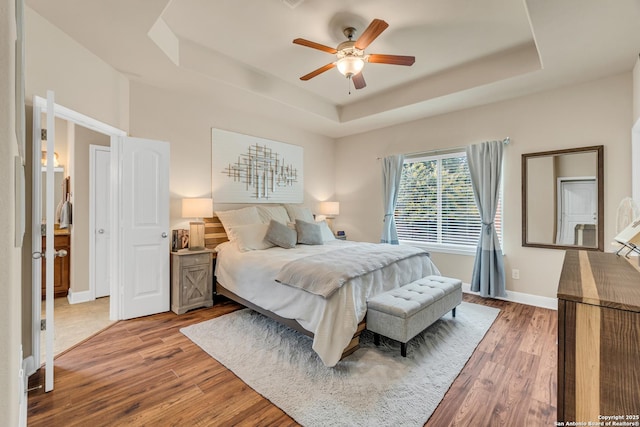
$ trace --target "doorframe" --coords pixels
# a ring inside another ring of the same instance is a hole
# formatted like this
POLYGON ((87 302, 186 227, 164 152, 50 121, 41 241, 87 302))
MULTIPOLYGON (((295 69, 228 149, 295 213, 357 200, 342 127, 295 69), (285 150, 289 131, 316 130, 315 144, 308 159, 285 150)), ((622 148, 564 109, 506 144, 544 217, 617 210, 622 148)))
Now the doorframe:
MULTIPOLYGON (((97 151, 106 151, 110 153, 112 147, 92 144, 89 146, 90 158, 90 190, 89 219, 89 228, 90 232, 89 239, 89 250, 90 254, 89 265, 89 290, 91 301, 96 299, 95 256, 96 246, 95 236, 96 220, 96 211, 95 207, 96 195, 96 177, 95 170, 96 166, 95 161, 95 156, 97 151)), ((111 289, 109 291, 111 294, 111 289)))
MULTIPOLYGON (((68 121, 97 132, 110 136, 112 141, 118 137, 126 136, 128 132, 110 125, 75 111, 54 102, 54 116, 68 121)), ((38 361, 33 354, 27 358, 25 365, 28 377, 37 371, 40 365, 40 330, 41 290, 34 287, 32 282, 32 348, 38 349, 38 361), (36 295, 39 299, 36 302, 36 295)), ((34 107, 39 107, 41 113, 47 113, 47 99, 36 95, 34 98, 34 107)), ((119 311, 117 298, 110 298, 110 320, 119 320, 111 315, 119 311)), ((113 177, 114 165, 112 165, 111 190, 113 195, 113 186, 114 182, 113 177)), ((40 120, 40 117, 35 118, 35 113, 33 120, 40 120)), ((111 292, 115 289, 112 283, 111 292)), ((40 165, 38 162, 38 170, 40 170, 40 165)), ((111 203, 112 207, 117 203, 111 203)))
MULTIPOLYGON (((562 188, 563 184, 569 182, 584 181, 593 182, 595 186, 596 194, 595 200, 597 205, 598 193, 597 195, 598 190, 597 177, 593 176, 580 176, 576 177, 557 177, 556 197, 557 201, 556 205, 556 225, 557 229, 556 234, 556 242, 562 234, 563 229, 564 225, 562 219, 562 214, 564 198, 563 199, 562 188)), ((596 223, 597 225, 597 218, 596 223)), ((597 212, 597 206, 596 209, 597 212)))

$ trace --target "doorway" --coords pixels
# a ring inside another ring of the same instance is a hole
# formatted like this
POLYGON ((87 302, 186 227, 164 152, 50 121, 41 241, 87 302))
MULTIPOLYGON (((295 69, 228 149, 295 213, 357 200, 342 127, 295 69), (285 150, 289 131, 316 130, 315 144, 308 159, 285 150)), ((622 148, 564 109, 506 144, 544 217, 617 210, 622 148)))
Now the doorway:
POLYGON ((557 243, 563 245, 574 245, 595 246, 597 232, 596 228, 597 220, 597 183, 595 177, 582 177, 578 178, 558 178, 558 224, 557 243))
MULTIPOLYGON (((89 256, 88 232, 89 204, 89 144, 75 144, 76 140, 87 135, 93 135, 89 140, 101 139, 103 144, 110 144, 111 137, 127 135, 123 131, 57 104, 48 105, 47 99, 35 96, 33 105, 34 109, 33 122, 34 181, 39 180, 41 144, 40 140, 42 115, 46 115, 50 108, 52 112, 51 125, 55 122, 60 134, 64 135, 65 151, 65 175, 70 176, 71 187, 69 192, 72 199, 82 193, 81 199, 76 199, 79 203, 74 203, 71 211, 76 213, 70 224, 70 252, 73 258, 73 265, 88 272, 89 256), (80 157, 86 149, 86 153, 82 159, 80 157), (88 230, 80 232, 80 228, 88 230)), ((28 375, 33 374, 40 366, 41 355, 44 349, 41 345, 41 334, 42 306, 41 291, 42 287, 39 263, 33 262, 32 314, 32 355, 27 358, 25 366, 28 375)), ((65 293, 64 300, 61 305, 74 306, 76 302, 91 301, 89 289, 85 291, 65 293)), ((70 267, 68 283, 77 288, 76 284, 83 282, 88 284, 90 276, 70 267)), ((33 222, 32 233, 34 241, 40 239, 40 220, 33 222)), ((52 300, 51 311, 55 317, 56 306, 60 306, 60 300, 57 305, 52 300)), ((35 218, 39 218, 41 209, 39 208, 35 218)), ((49 116, 47 116, 47 127, 49 127, 49 116)), ((109 307, 109 316, 113 310, 109 307)), ((56 329, 55 321, 52 329, 56 329)), ((114 302, 108 301, 110 306, 114 302)), ((34 242, 33 247, 38 248, 34 242)))
MULTIPOLYGON (((84 129, 108 136, 110 146, 108 187, 109 191, 109 228, 120 232, 111 234, 108 246, 110 279, 109 318, 113 320, 133 318, 169 310, 169 265, 167 256, 169 228, 169 177, 170 147, 168 142, 139 138, 127 137, 125 132, 53 103, 53 91, 48 91, 47 100, 34 96, 33 134, 34 164, 40 164, 40 112, 47 113, 47 128, 54 130, 54 118, 62 118, 74 124, 74 129, 84 129)), ((47 274, 46 323, 47 329, 46 336, 45 391, 53 391, 54 375, 52 349, 54 319, 53 298, 52 261, 55 257, 66 256, 60 251, 55 252, 50 242, 46 247, 47 274)), ((34 261, 32 268, 39 274, 32 274, 32 286, 33 352, 26 364, 28 376, 38 370, 40 354, 41 285, 39 263, 34 261)), ((53 195, 53 163, 55 146, 55 137, 47 139, 47 193, 53 195)), ((33 221, 33 258, 40 261, 40 223, 33 221)), ((47 238, 53 241, 53 197, 47 197, 47 238)), ((40 191, 39 176, 35 176, 33 214, 36 219, 40 216, 40 191)), ((96 295, 88 290, 83 292, 70 292, 69 302, 74 302, 79 293, 84 298, 96 295)), ((84 162, 77 162, 69 173, 77 173, 77 168, 84 162)), ((75 182, 88 185, 89 178, 75 182)), ((92 233, 87 229, 86 236, 92 233)))

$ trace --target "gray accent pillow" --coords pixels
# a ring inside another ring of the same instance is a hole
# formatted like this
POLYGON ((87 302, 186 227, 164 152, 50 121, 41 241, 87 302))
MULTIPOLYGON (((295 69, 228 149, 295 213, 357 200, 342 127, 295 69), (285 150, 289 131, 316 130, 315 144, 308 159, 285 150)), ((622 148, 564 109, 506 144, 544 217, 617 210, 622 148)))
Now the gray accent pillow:
POLYGON ((297 239, 298 243, 310 245, 321 245, 324 243, 321 226, 317 224, 300 220, 296 220, 295 226, 297 233, 297 239))
POLYGON ((269 223, 265 237, 265 241, 266 240, 271 243, 280 247, 288 249, 295 247, 297 239, 297 235, 296 231, 290 228, 286 225, 272 219, 269 223))

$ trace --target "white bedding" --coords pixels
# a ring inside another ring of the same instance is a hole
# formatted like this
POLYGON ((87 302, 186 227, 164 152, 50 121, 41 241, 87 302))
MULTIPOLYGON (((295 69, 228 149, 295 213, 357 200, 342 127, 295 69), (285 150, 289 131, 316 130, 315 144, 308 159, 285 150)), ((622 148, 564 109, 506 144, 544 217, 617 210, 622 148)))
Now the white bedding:
POLYGON ((272 248, 241 253, 231 241, 217 246, 216 277, 218 282, 239 296, 282 317, 297 320, 302 327, 314 333, 313 348, 326 366, 333 366, 339 361, 343 351, 352 339, 358 324, 366 315, 366 302, 369 297, 428 275, 440 273, 428 257, 414 257, 402 260, 385 268, 368 273, 351 280, 343 286, 328 299, 275 282, 275 277, 283 265, 302 256, 320 255, 325 252, 359 244, 355 242, 337 240, 321 245, 298 245, 295 249, 272 248))

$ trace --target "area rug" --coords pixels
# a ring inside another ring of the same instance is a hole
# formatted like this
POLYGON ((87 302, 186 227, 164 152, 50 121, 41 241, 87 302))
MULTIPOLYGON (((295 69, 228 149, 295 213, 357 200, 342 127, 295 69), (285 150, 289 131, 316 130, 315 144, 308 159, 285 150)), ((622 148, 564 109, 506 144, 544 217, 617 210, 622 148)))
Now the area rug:
POLYGON ((373 344, 373 334, 367 331, 362 332, 360 349, 331 368, 326 367, 312 349, 312 339, 250 310, 245 309, 181 329, 182 333, 229 369, 247 384, 304 426, 422 426, 429 418, 497 316, 499 309, 463 302, 457 309, 455 319, 449 313, 407 344, 407 358, 401 356, 399 343, 382 338, 379 348, 373 344))

